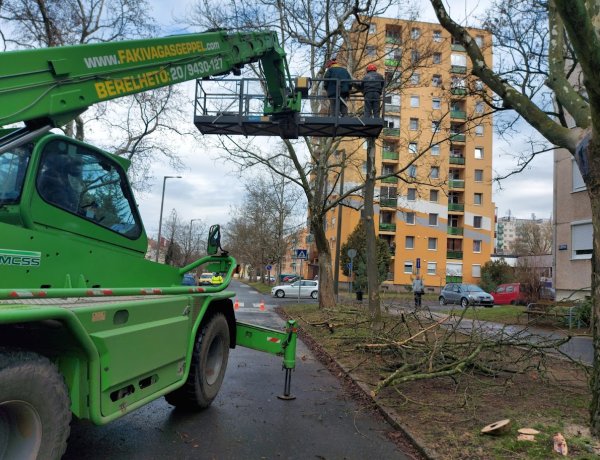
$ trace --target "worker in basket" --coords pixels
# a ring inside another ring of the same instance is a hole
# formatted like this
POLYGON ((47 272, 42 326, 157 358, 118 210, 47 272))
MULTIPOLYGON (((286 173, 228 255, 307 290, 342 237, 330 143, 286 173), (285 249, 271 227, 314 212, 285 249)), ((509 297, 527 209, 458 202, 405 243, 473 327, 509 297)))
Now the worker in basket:
POLYGON ((211 280, 211 284, 214 285, 218 285, 222 283, 223 281, 223 279, 220 273, 215 272, 214 274, 213 272, 213 276, 211 280))

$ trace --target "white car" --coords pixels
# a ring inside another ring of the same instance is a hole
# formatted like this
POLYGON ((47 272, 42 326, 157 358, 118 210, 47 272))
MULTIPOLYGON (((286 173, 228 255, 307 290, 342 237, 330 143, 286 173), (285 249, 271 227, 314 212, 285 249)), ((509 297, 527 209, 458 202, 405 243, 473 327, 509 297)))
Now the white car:
POLYGON ((273 287, 271 291, 272 296, 280 298, 287 297, 309 297, 315 299, 318 297, 318 281, 310 280, 300 280, 291 284, 281 285, 273 287))

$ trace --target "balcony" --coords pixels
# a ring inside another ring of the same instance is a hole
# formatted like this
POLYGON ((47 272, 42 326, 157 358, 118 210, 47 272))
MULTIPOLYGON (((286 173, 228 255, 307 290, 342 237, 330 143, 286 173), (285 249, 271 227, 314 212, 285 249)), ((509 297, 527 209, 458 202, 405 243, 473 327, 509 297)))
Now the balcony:
POLYGON ((453 95, 460 96, 464 96, 468 93, 467 92, 466 88, 458 87, 456 88, 451 88, 451 94, 453 95))
POLYGON ((450 164, 459 165, 464 165, 465 163, 465 159, 464 157, 450 156, 449 158, 449 162, 450 164))
POLYGON ((380 201, 380 206, 383 207, 387 207, 396 208, 397 206, 397 198, 381 198, 380 201))
POLYGON ((457 133, 451 133, 450 136, 450 140, 453 142, 465 142, 466 140, 466 136, 465 134, 457 133))
POLYGON ((400 111, 400 105, 396 104, 386 103, 384 105, 385 109, 385 113, 399 113, 400 111))
POLYGON ((383 128, 383 135, 385 136, 394 137, 398 137, 400 134, 400 129, 398 128, 383 128))
POLYGON ((448 235, 457 236, 462 236, 463 234, 464 229, 461 227, 456 227, 448 226, 447 229, 447 233, 448 235))
POLYGON ((379 225, 379 230, 382 231, 391 232, 395 232, 396 230, 396 224, 394 223, 384 223, 380 222, 379 225))
POLYGON ((462 259, 463 257, 463 251, 452 251, 448 250, 447 253, 447 259, 462 259))
POLYGON ((385 160, 397 161, 399 158, 399 154, 398 152, 394 152, 387 150, 383 150, 382 155, 382 159, 385 160))
POLYGON ((448 188, 451 189, 464 189, 465 181, 463 180, 449 180, 448 183, 448 188))
POLYGON ((460 51, 465 52, 466 50, 463 45, 455 43, 452 43, 451 46, 451 50, 454 51, 460 51))
POLYGON ((401 44, 402 42, 401 37, 396 35, 386 35, 385 39, 385 43, 388 44, 401 44))
POLYGON ((392 176, 381 179, 382 184, 383 183, 390 183, 394 184, 398 183, 398 177, 394 176, 392 176))
POLYGON ((446 283, 461 283, 462 281, 462 276, 453 276, 447 275, 446 278, 446 283))
POLYGON ((462 203, 448 203, 448 211, 453 212, 464 212, 464 204, 462 203))
POLYGON ((461 119, 466 120, 466 111, 460 110, 451 110, 450 113, 451 118, 457 119, 461 119))
POLYGON ((384 62, 385 66, 392 67, 400 67, 401 61, 398 59, 385 59, 384 62))
POLYGON ((460 74, 466 74, 467 72, 467 66, 453 65, 451 67, 451 73, 460 74))

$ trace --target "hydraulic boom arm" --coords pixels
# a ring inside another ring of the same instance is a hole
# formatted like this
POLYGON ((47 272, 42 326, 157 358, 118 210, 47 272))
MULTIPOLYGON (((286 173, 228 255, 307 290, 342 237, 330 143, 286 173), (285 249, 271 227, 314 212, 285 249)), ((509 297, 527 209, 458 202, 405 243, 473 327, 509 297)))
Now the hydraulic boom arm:
POLYGON ((244 64, 260 61, 267 82, 268 98, 273 113, 298 112, 300 105, 300 95, 291 94, 292 86, 284 52, 273 32, 236 33, 232 34, 222 31, 150 39, 69 46, 0 53, 0 126, 24 120, 29 131, 43 127, 57 127, 63 125, 96 103, 189 80, 230 73, 238 74, 244 64))

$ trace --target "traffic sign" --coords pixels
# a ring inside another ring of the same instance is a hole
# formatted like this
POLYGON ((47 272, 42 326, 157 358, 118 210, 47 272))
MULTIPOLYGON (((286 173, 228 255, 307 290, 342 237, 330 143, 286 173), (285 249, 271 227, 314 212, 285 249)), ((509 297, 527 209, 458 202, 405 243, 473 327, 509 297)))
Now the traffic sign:
POLYGON ((356 249, 349 249, 347 253, 348 255, 351 259, 355 257, 357 254, 357 253, 356 249))
POLYGON ((416 268, 421 268, 421 260, 420 258, 416 258, 416 268))
POLYGON ((307 249, 296 249, 295 252, 295 258, 298 259, 308 259, 307 249))
POLYGON ((352 263, 347 263, 347 267, 349 271, 352 271, 352 267, 353 267, 352 263))
POLYGON ((265 268, 267 271, 271 271, 272 267, 269 263, 268 266, 267 264, 265 268))

